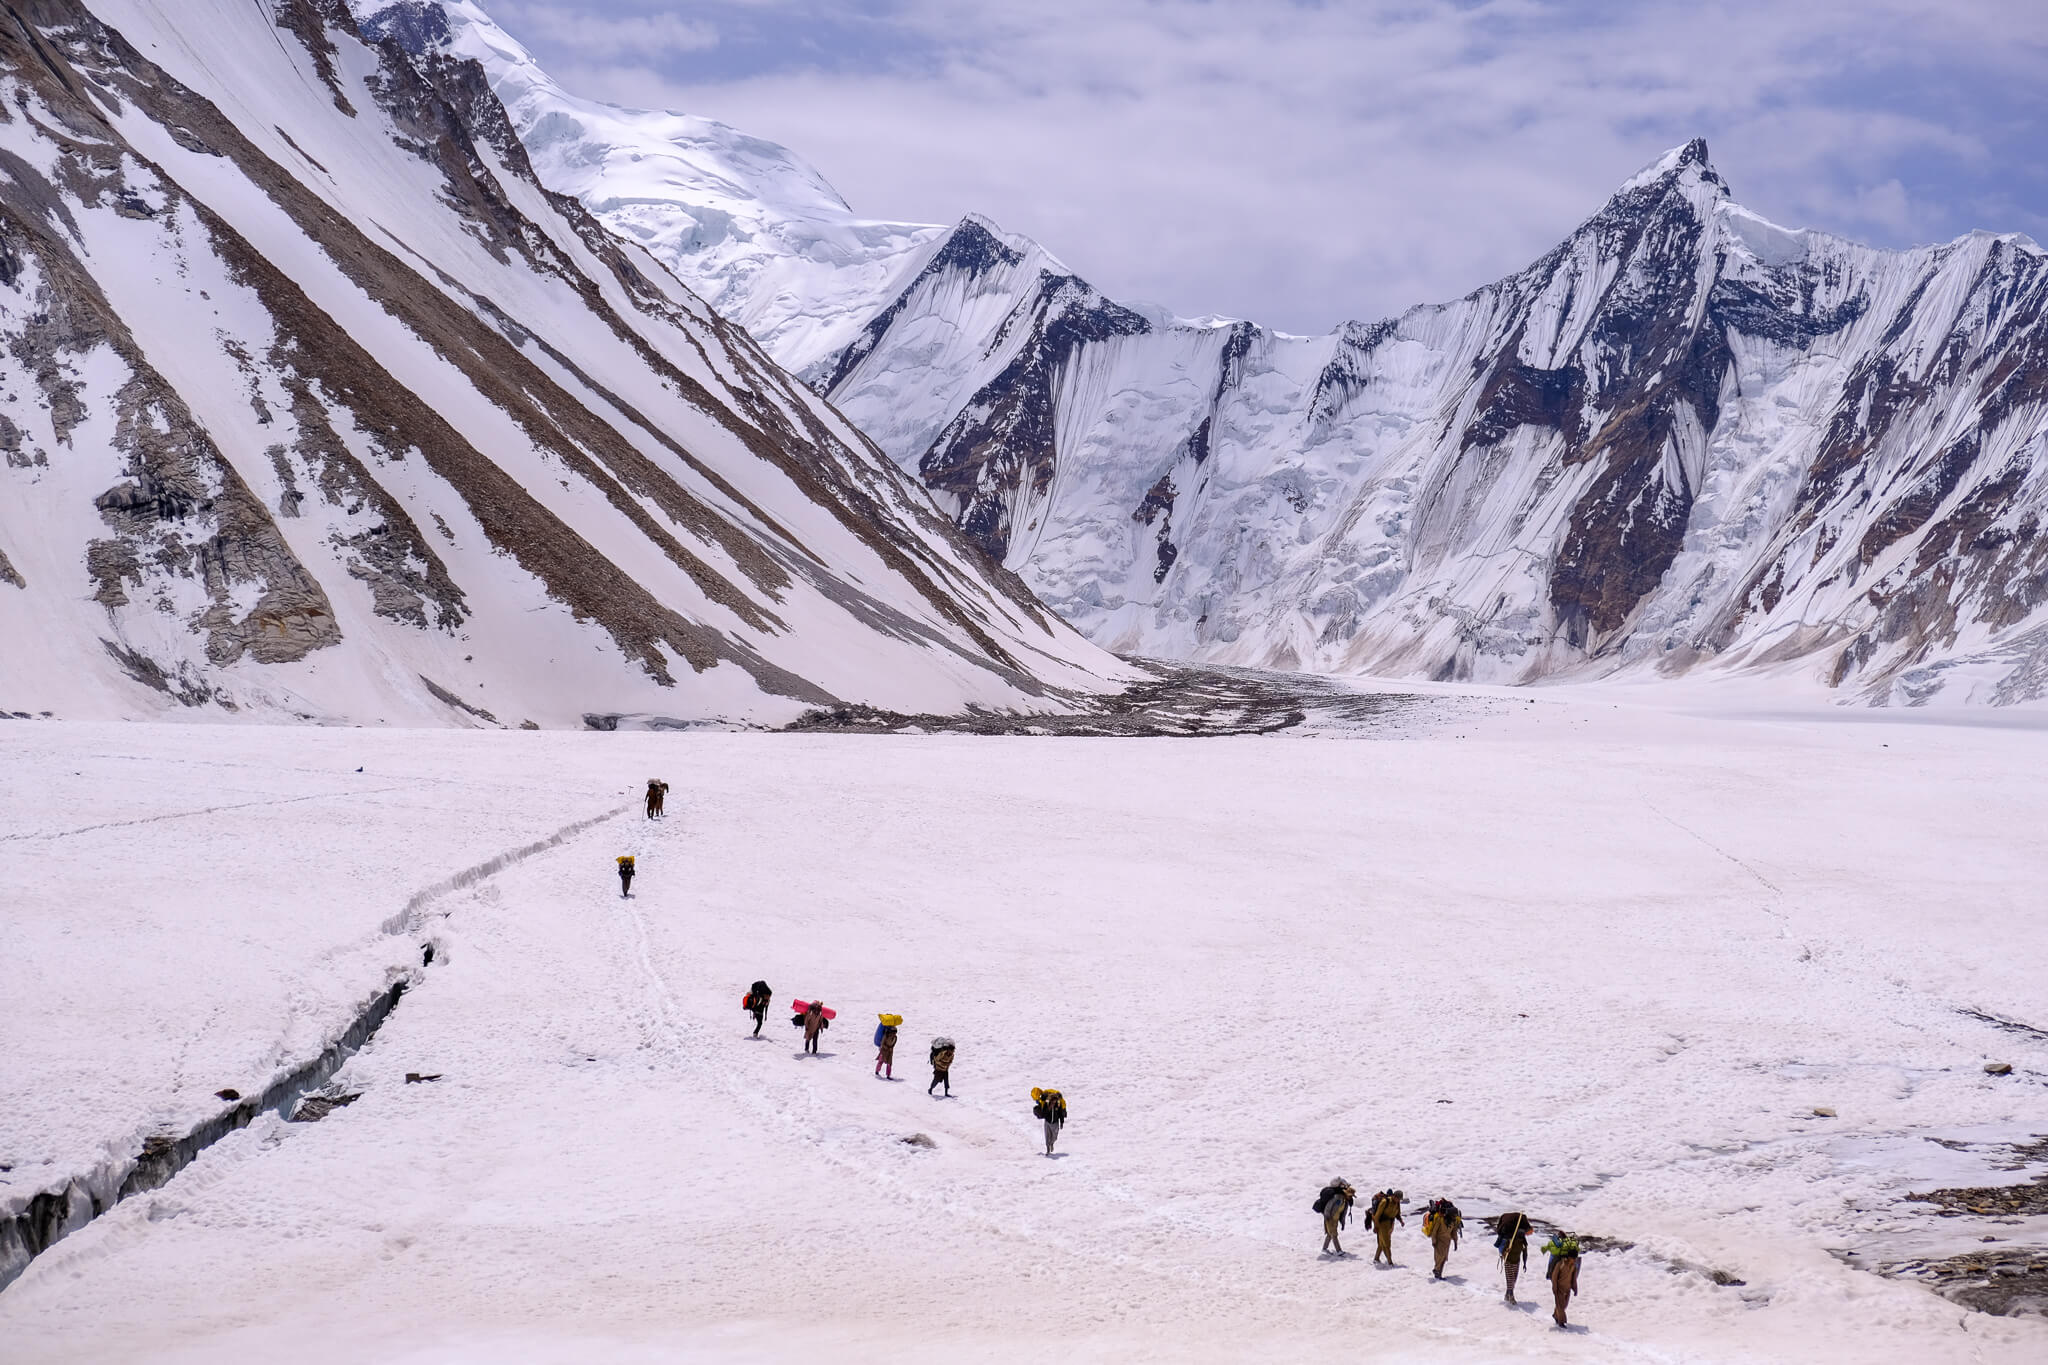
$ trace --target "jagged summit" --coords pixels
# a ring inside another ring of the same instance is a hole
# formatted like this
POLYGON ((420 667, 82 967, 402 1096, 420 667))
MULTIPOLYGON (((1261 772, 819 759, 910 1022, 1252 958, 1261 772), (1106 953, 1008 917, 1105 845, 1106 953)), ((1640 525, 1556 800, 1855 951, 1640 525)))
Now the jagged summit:
POLYGON ((1663 154, 1624 181, 1608 198, 1602 207, 1580 225, 1579 232, 1596 225, 1637 216, 1668 199, 1684 202, 1694 214, 1704 216, 1715 212, 1721 205, 1734 203, 1729 186, 1710 161, 1705 139, 1696 138, 1663 154))
POLYGON ((1718 184, 1725 184, 1711 163, 1707 143, 1703 137, 1695 137, 1686 143, 1671 149, 1642 168, 1619 187, 1617 195, 1637 187, 1662 180, 1676 172, 1689 172, 1696 177, 1718 184))

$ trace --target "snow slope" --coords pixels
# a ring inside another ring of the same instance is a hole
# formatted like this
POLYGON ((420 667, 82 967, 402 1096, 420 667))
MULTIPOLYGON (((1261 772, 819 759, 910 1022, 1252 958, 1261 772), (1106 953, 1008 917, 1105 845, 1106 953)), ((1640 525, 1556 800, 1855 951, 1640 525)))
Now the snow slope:
POLYGON ((1957 1011, 2038 1017, 2043 925, 2023 890, 2040 882, 2046 733, 2032 728, 1672 715, 1585 697, 1525 702, 1397 737, 1128 742, 722 735, 535 735, 24 725, 0 728, 5 827, 31 836, 8 868, 34 950, 0 962, 0 1161, 14 1190, 83 1109, 110 1139, 206 1108, 214 1087, 260 1085, 273 1061, 395 969, 418 983, 341 1079, 363 1098, 314 1125, 260 1121, 55 1246, 0 1296, 9 1361, 218 1359, 224 1351, 318 1360, 1273 1359, 2040 1360, 2048 1324, 1980 1315, 1834 1255, 1987 1235, 2039 1246, 2048 1228, 1934 1216, 1902 1196, 1935 1184, 2011 1182, 1998 1145, 2039 1131, 2048 1049, 1957 1011), (1397 1235, 1398 1269, 1319 1258, 1313 1193, 1331 1174, 1489 1213, 1511 1207, 1637 1246, 1590 1257, 1570 1334, 1501 1304, 1492 1255, 1477 1227, 1435 1284, 1413 1214, 1397 1235), (674 779, 669 821, 613 820, 432 903, 414 934, 378 933, 418 890, 535 832, 604 814, 649 774, 674 779), (754 1043, 738 997, 754 976, 842 1011, 819 1061, 799 1061, 788 1025, 754 1043), (365 851, 319 836, 321 805, 419 833, 418 857, 366 878, 365 851), (1058 1160, 1038 1156, 1027 1088, 1053 1084, 1074 1104, 1058 1160), (900 1084, 874 1080, 866 1037, 878 1010, 906 1016, 900 1084), (223 773, 252 794, 317 800, 179 819, 223 773), (283 896, 247 897, 284 824, 305 831, 283 896), (952 1102, 926 1098, 921 1045, 940 1032, 959 1041, 952 1102), (86 832, 118 809, 117 771, 143 793, 152 824, 86 832), (179 880, 145 887, 117 866, 138 850, 179 880), (618 899, 611 856, 641 857, 634 899, 618 899), (487 790, 514 816, 469 808, 487 790))
MULTIPOLYGON (((2048 689, 2040 460, 2048 441, 2048 262, 2024 237, 1978 235, 1897 253, 1772 224, 1736 204, 1698 141, 1658 158, 1543 260, 1460 300, 1311 338, 1242 321, 1182 319, 1113 303, 1034 244, 972 216, 948 231, 850 222, 843 203, 791 152, 699 120, 610 109, 563 93, 469 0, 446 2, 454 49, 476 55, 510 98, 545 178, 631 238, 675 243, 663 257, 924 481, 961 527, 1099 644, 1162 657, 1291 669, 1515 682, 1627 672, 1781 671, 1870 702, 2031 701, 2048 689)), ((386 13, 422 23, 434 0, 406 0, 386 13)))
POLYGON ((0 653, 0 708, 78 716, 230 711, 367 722, 578 725, 587 714, 771 720, 835 699, 917 710, 1060 706, 1061 693, 1107 686, 1118 665, 1051 617, 964 541, 870 442, 639 249, 604 232, 574 200, 546 191, 475 64, 362 40, 340 0, 47 0, 0 33, 9 114, 0 125, 0 450, 0 632, 33 646, 0 653))

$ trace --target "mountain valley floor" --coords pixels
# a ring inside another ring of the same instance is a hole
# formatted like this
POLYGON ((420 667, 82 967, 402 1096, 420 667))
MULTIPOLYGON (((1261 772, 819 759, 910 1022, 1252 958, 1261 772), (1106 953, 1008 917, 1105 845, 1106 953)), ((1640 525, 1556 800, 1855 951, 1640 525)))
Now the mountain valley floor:
POLYGON ((2006 1292, 1996 1316, 1942 1296, 2048 1245, 2048 993, 2044 995, 2048 716, 1722 706, 1705 693, 1563 689, 1421 694, 1360 724, 1204 739, 945 735, 410 731, 23 721, 1 726, 0 1215, 71 1179, 114 1183, 149 1139, 188 1133, 317 1056, 392 982, 408 988, 375 1035, 318 1088, 349 1103, 303 1123, 267 1111, 44 1250, 0 1296, 7 1361, 303 1361, 1276 1360, 2037 1361, 2048 1357, 2048 1302, 2006 1292), (1539 1255, 1509 1308, 1483 1216, 1511 1209, 1623 1248, 1588 1253, 1568 1331, 1552 1327, 1539 1255), (1343 1259, 1322 1256, 1313 1198, 1330 1176, 1409 1197, 1390 1270, 1354 1218, 1343 1259), (1444 1282, 1431 1280, 1419 1206, 1445 1195, 1468 1217, 1444 1282), (787 1002, 821 997, 839 1013, 818 1057, 801 1060, 787 1002), (1031 1086, 1061 1088, 1072 1118, 1051 1160, 1029 1110, 1031 1086), (875 1015, 905 1016, 894 1084, 873 1076, 875 1015), (926 1041, 954 1038, 953 1099, 927 1097, 926 1041), (757 976, 777 992, 760 1041, 739 1000, 757 976), (670 782, 664 821, 639 812, 650 776, 670 782), (620 854, 638 859, 629 900, 613 872, 620 854))

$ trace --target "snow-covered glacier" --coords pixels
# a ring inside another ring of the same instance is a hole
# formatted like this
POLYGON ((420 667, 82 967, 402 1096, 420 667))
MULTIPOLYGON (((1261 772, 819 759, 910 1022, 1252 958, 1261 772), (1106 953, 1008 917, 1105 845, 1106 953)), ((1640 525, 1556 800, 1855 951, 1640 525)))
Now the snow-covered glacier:
POLYGON ((1543 259, 1460 300, 1303 338, 1242 321, 1181 319, 1113 302, 1034 243, 973 216, 947 231, 858 220, 796 156, 705 121, 610 111, 559 92, 471 0, 408 0, 383 14, 446 14, 444 44, 481 60, 555 189, 575 194, 746 326, 930 489, 958 525, 1096 642, 1121 651, 1218 663, 1505 682, 1700 669, 1787 672, 1868 701, 2031 700, 2048 688, 2040 458, 2048 441, 2044 254, 2025 237, 1978 233, 1947 244, 1894 252, 1772 224, 1738 205, 1698 140, 1656 159, 1543 259), (652 184, 645 166, 663 136, 695 171, 652 184))
POLYGON ((604 231, 575 198, 546 189, 478 65, 446 52, 365 38, 340 0, 48 0, 14 14, 0 36, 0 453, 0 710, 82 716, 250 714, 354 722, 580 725, 588 715, 772 721, 842 700, 910 710, 1058 707, 1125 671, 990 563, 870 441, 633 241, 604 231))

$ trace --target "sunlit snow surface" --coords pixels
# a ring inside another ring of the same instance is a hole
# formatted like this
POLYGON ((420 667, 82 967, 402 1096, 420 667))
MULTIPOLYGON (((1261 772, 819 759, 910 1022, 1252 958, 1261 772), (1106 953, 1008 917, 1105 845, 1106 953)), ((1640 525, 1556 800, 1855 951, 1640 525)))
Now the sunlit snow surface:
POLYGON ((1832 1251, 2048 1239, 2048 1228, 1934 1218, 1908 1191, 2026 1179, 1990 1169, 1999 1144, 2048 1130, 2048 1047, 1958 1014, 1965 1007, 2044 1025, 2041 821, 2048 797, 2043 729, 1641 708, 1634 692, 1440 698, 1376 729, 1206 741, 359 731, 19 723, 0 728, 0 902, 10 907, 0 978, 0 1189, 8 1198, 157 1129, 185 1126, 314 1050, 395 970, 416 984, 343 1080, 363 1098, 314 1125, 261 1121, 47 1251, 0 1299, 6 1360, 1275 1359, 2042 1360, 2048 1324, 1969 1313, 1919 1287, 1844 1266, 1832 1251), (1354 1223, 1348 1261, 1322 1259, 1311 1198, 1330 1175, 1637 1242, 1588 1262, 1571 1334, 1506 1306, 1479 1226, 1434 1284, 1414 1215, 1385 1271, 1354 1223), (650 775, 673 782, 665 824, 626 813, 389 923, 450 874, 631 802, 650 775), (841 1011, 819 1060, 801 1061, 782 1003, 804 995, 841 1011), (1027 1089, 1060 1086, 1074 1113, 1058 1159, 1041 1156, 1027 1089), (873 1015, 905 1015, 897 1085, 871 1076, 873 1015), (925 1040, 957 1039, 954 1100, 926 1098, 925 1040), (739 996, 758 975, 778 991, 766 1040, 750 1042, 739 996), (642 872, 622 902, 611 859, 633 852, 642 872))

